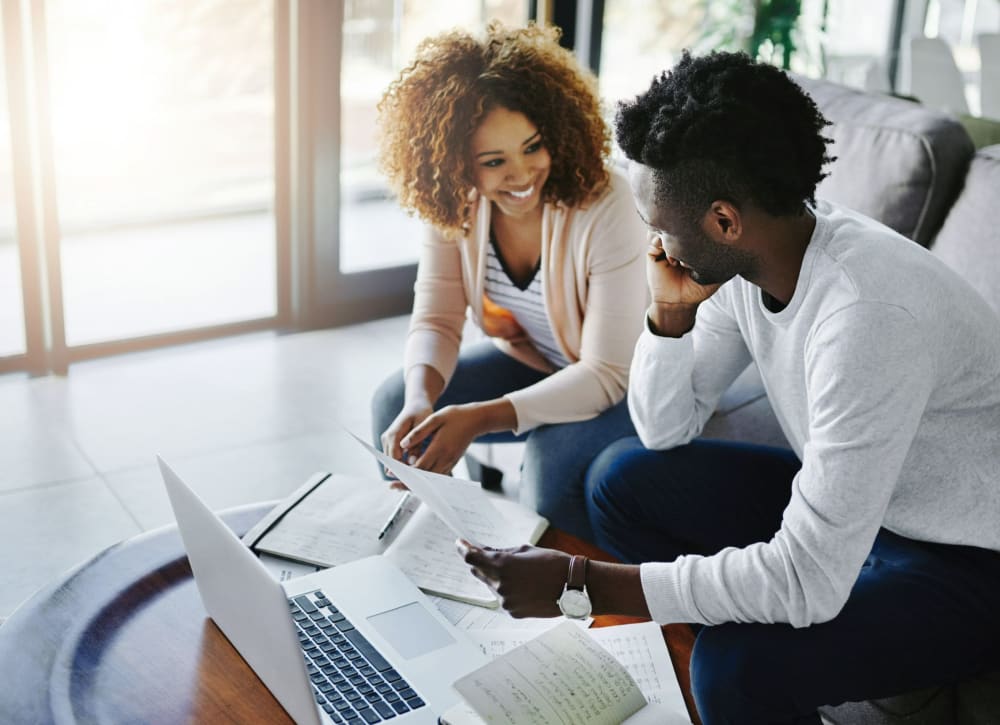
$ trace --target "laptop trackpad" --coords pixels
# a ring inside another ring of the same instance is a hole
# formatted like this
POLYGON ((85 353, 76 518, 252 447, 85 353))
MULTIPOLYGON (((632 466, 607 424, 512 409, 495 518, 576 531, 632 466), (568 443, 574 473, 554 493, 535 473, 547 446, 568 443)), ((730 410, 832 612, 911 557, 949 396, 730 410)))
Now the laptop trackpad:
POLYGON ((393 646, 403 658, 410 659, 454 643, 454 639, 425 609, 418 601, 368 617, 368 620, 385 640, 393 646))

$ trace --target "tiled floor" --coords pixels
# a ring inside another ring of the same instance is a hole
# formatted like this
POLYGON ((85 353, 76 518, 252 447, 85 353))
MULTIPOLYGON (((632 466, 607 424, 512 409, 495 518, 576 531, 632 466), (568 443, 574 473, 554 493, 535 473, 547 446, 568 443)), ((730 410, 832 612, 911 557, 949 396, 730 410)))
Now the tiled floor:
POLYGON ((375 476, 376 468, 365 452, 342 433, 341 425, 366 436, 370 425, 369 398, 376 385, 401 362, 406 320, 405 316, 348 327, 281 336, 265 333, 75 364, 66 377, 29 378, 18 374, 0 376, 0 548, 0 620, 10 615, 21 601, 68 569, 119 540, 173 520, 153 457, 160 452, 216 510, 248 502, 279 498, 319 469, 375 476))

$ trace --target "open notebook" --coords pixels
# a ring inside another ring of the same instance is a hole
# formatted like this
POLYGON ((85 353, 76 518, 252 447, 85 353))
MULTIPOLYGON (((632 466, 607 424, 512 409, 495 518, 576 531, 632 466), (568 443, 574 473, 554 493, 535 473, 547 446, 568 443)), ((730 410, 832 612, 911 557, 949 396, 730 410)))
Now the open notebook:
POLYGON ((652 623, 613 628, 602 637, 602 629, 586 631, 567 621, 504 652, 487 664, 453 683, 465 701, 444 712, 438 722, 446 725, 561 725, 571 723, 581 725, 691 725, 658 626, 652 623), (655 653, 640 664, 625 651, 616 656, 601 644, 612 645, 623 638, 632 641, 625 645, 626 650, 637 643, 655 653), (644 694, 633 672, 648 684, 652 674, 656 684, 648 696, 644 694), (630 659, 631 670, 623 663, 630 659))
MULTIPOLYGON (((378 540, 378 533, 402 496, 380 479, 318 473, 288 497, 243 538, 255 550, 328 568, 378 553, 391 559, 416 585, 428 593, 493 608, 499 604, 491 590, 474 577, 455 548, 456 532, 432 511, 428 503, 412 498, 407 510, 385 539, 378 540)), ((466 534, 481 544, 502 547, 536 542, 547 527, 547 520, 518 503, 483 491, 479 484, 443 476, 447 480, 435 481, 435 490, 451 502, 449 517, 461 520, 466 534)))

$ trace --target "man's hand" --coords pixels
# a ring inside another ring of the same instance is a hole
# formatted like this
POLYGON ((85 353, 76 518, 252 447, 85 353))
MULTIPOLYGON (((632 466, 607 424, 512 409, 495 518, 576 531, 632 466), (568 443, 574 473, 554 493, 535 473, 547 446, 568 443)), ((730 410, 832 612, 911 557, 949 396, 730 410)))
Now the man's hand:
POLYGON ((694 280, 689 269, 665 253, 659 236, 651 234, 647 251, 646 275, 652 302, 647 313, 657 333, 665 336, 680 337, 693 327, 698 306, 718 290, 721 284, 703 285, 694 280))
POLYGON ((502 607, 515 618, 532 617, 553 617, 561 614, 557 601, 565 588, 571 556, 559 551, 525 545, 509 549, 476 548, 461 539, 457 544, 467 564, 472 565, 472 574, 485 583, 499 596, 502 607))

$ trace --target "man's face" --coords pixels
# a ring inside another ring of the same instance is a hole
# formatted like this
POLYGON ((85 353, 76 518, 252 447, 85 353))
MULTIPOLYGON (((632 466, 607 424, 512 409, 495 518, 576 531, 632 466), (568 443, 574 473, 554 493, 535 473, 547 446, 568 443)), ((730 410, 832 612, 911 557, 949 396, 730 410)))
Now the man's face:
POLYGON ((700 284, 705 285, 722 283, 747 270, 753 259, 747 252, 716 241, 707 233, 701 224, 690 223, 679 210, 674 208, 658 194, 653 173, 649 167, 630 161, 628 169, 629 180, 639 215, 651 232, 659 237, 664 251, 688 270, 691 278, 700 284))

